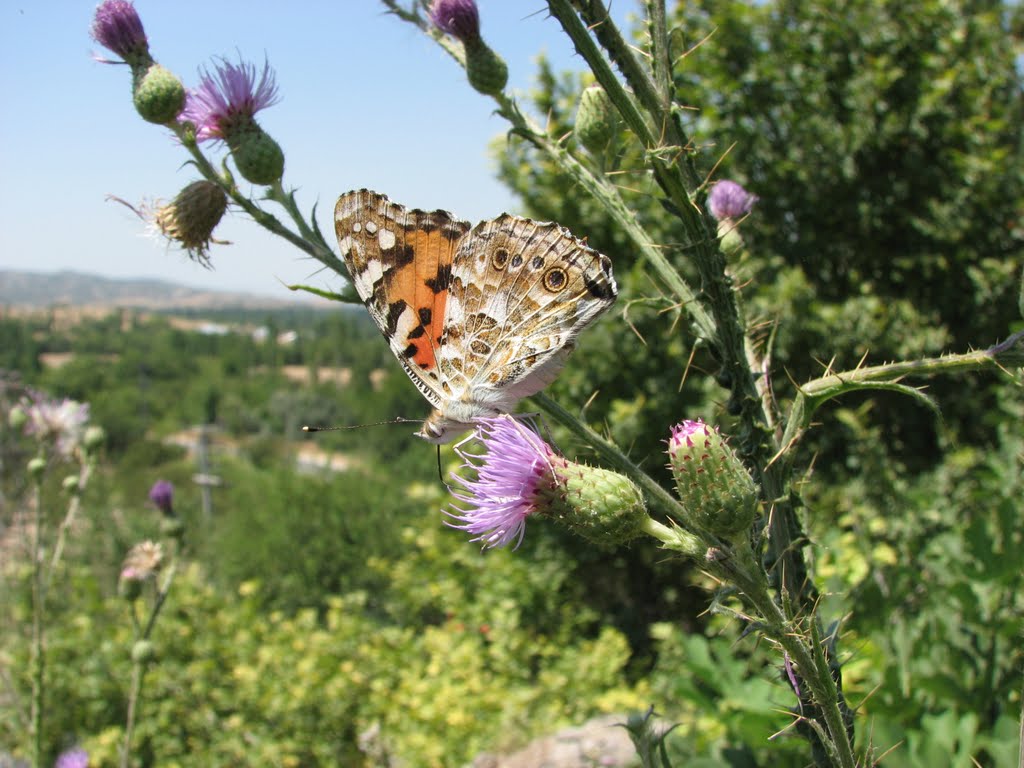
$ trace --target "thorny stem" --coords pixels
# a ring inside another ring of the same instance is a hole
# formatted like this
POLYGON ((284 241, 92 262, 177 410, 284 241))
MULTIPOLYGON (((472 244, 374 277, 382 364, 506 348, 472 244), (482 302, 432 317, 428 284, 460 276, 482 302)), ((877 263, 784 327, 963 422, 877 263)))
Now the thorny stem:
POLYGON ((822 739, 834 764, 849 768, 855 768, 856 762, 839 703, 839 692, 824 654, 820 648, 814 650, 805 642, 804 633, 795 627, 772 596, 763 572, 759 567, 744 567, 743 559, 726 557, 718 566, 742 592, 760 615, 762 623, 761 630, 764 635, 777 643, 784 649, 811 690, 815 701, 821 709, 827 726, 827 739, 822 739))

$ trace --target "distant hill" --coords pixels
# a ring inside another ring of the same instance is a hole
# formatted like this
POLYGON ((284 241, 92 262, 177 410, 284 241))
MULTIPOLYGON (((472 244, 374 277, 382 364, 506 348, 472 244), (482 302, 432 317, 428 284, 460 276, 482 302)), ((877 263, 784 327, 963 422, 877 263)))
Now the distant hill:
POLYGON ((42 308, 58 305, 68 305, 78 307, 121 307, 149 310, 251 308, 280 308, 299 305, 312 306, 326 302, 298 293, 282 299, 243 293, 209 291, 155 279, 117 279, 71 271, 46 273, 6 270, 0 270, 0 305, 27 308, 42 308))

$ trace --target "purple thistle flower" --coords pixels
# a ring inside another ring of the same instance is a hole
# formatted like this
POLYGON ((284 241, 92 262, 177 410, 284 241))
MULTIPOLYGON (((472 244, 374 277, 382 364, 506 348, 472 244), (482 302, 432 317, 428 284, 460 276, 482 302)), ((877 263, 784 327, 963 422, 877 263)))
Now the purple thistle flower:
POLYGON ((749 213, 753 205, 759 198, 748 192, 739 184, 730 180, 723 180, 714 184, 708 197, 708 204, 710 212, 715 219, 720 221, 724 219, 737 219, 749 213))
POLYGON ((80 445, 89 416, 89 405, 65 398, 59 401, 48 397, 40 393, 31 393, 31 401, 24 401, 23 406, 27 419, 25 430, 26 434, 34 435, 43 440, 53 441, 58 452, 66 458, 71 456, 76 446, 80 445))
POLYGON ((127 61, 148 55, 148 43, 140 17, 130 0, 104 0, 96 9, 90 35, 94 40, 127 61))
POLYGON ((434 0, 429 12, 430 19, 433 24, 445 33, 453 35, 464 43, 480 40, 480 32, 479 13, 475 0, 434 0))
POLYGON ((89 758, 88 754, 84 749, 78 748, 74 748, 65 751, 60 754, 54 764, 54 768, 88 768, 89 762, 89 758))
POLYGON ((208 70, 201 70, 199 88, 188 92, 185 108, 179 118, 192 122, 196 127, 196 138, 201 141, 219 139, 224 140, 234 129, 248 127, 257 112, 276 103, 279 97, 274 72, 266 62, 257 84, 257 67, 253 64, 243 61, 237 65, 222 59, 215 67, 215 72, 211 74, 208 70))
POLYGON ((473 541, 481 541, 485 549, 506 546, 514 541, 516 548, 522 542, 527 517, 539 510, 537 492, 543 482, 550 482, 554 472, 551 461, 556 455, 537 433, 512 416, 504 414, 496 417, 477 420, 477 427, 473 434, 456 445, 455 451, 463 461, 462 469, 476 472, 476 480, 470 480, 456 473, 451 474, 464 490, 450 489, 454 497, 464 505, 445 512, 452 522, 446 521, 447 525, 473 534, 473 541), (472 453, 468 446, 478 442, 483 448, 482 453, 472 453))
POLYGON ((173 515, 173 486, 171 482, 164 480, 158 480, 152 487, 149 492, 149 500, 165 515, 173 515))

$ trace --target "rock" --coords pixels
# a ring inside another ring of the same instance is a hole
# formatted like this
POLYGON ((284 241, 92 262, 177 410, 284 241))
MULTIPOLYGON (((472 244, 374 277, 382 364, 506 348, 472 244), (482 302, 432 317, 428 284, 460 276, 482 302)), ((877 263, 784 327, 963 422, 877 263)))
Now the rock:
POLYGON ((580 726, 567 728, 549 736, 538 739, 517 752, 505 755, 498 755, 487 753, 478 756, 471 764, 471 768, 623 768, 636 764, 637 756, 632 743, 625 729, 619 726, 627 720, 627 715, 607 715, 592 719, 580 726))

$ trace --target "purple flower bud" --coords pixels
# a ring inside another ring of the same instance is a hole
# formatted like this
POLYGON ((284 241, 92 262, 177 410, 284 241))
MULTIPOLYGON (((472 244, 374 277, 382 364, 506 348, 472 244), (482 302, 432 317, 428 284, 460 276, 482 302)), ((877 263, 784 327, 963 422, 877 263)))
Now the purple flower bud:
POLYGON ((201 70, 200 84, 197 89, 189 91, 181 119, 192 122, 196 128, 196 138, 201 141, 221 139, 226 141, 234 130, 247 130, 252 126, 254 115, 259 111, 276 103, 279 97, 273 69, 266 62, 257 84, 257 71, 255 65, 243 61, 236 65, 226 60, 220 60, 212 74, 207 70, 201 70))
POLYGON ((171 482, 163 480, 159 480, 154 484, 149 492, 149 500, 164 514, 169 515, 173 515, 173 486, 171 482))
POLYGON ((712 215, 716 220, 731 219, 737 219, 749 213, 753 205, 759 198, 755 195, 749 193, 738 183, 728 180, 723 180, 714 184, 708 197, 708 206, 712 215))
POLYGON ((759 510, 756 486, 737 455, 717 429, 699 420, 686 420, 672 428, 668 446, 670 466, 676 481, 678 494, 692 523, 697 527, 719 536, 730 538, 747 533, 759 510))
POLYGON ((434 0, 429 12, 429 16, 433 24, 445 33, 453 35, 465 44, 472 43, 480 39, 480 32, 479 13, 475 0, 434 0))
POLYGON ((90 35, 94 40, 130 63, 134 63, 143 58, 148 58, 148 43, 141 20, 132 3, 128 0, 104 0, 96 9, 90 35))

